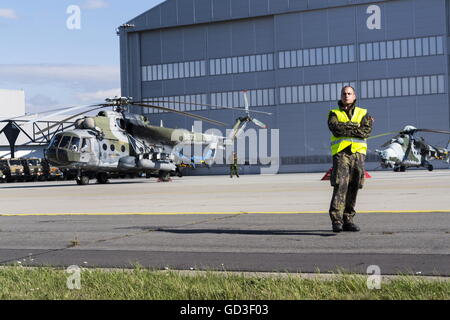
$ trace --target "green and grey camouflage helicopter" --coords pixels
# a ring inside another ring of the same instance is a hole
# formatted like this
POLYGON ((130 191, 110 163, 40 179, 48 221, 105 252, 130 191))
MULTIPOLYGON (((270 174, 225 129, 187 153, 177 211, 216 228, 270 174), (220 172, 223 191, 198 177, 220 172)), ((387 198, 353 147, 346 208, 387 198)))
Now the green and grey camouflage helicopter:
POLYGON ((447 147, 447 148, 434 146, 426 143, 422 137, 416 137, 415 133, 420 132, 424 132, 446 134, 450 134, 450 131, 430 129, 419 129, 410 125, 406 125, 402 131, 392 132, 372 137, 373 138, 384 135, 398 133, 397 135, 382 145, 383 150, 375 150, 380 157, 382 168, 393 168, 394 171, 399 172, 404 172, 409 167, 424 167, 431 171, 433 170, 433 165, 429 162, 432 160, 442 160, 449 163, 449 154, 450 142, 447 147))
MULTIPOLYGON (((213 106, 220 108, 246 111, 246 116, 238 118, 228 137, 224 137, 215 135, 151 125, 147 117, 137 114, 127 112, 127 106, 159 109, 168 112, 172 112, 225 127, 225 123, 194 114, 153 104, 166 101, 154 101, 134 102, 132 98, 124 97, 107 98, 105 103, 88 106, 88 110, 69 117, 39 132, 40 135, 62 123, 97 109, 112 107, 113 111, 107 110, 100 111, 97 116, 86 116, 75 121, 73 130, 67 130, 56 134, 51 140, 44 152, 46 158, 49 163, 62 169, 75 172, 77 184, 84 185, 89 184, 89 180, 96 178, 98 183, 103 184, 107 183, 112 174, 144 173, 148 175, 157 175, 161 181, 169 181, 171 174, 179 173, 183 165, 205 164, 210 166, 214 162, 217 150, 232 142, 240 134, 247 123, 252 122, 263 128, 268 127, 263 123, 249 116, 251 112, 266 114, 272 114, 268 112, 249 110, 247 94, 244 92, 245 108, 213 106), (197 144, 206 145, 205 150, 201 156, 188 157, 183 155, 178 147, 187 144, 197 144)), ((67 109, 72 111, 81 107, 67 109)), ((203 104, 201 106, 212 106, 203 104)))

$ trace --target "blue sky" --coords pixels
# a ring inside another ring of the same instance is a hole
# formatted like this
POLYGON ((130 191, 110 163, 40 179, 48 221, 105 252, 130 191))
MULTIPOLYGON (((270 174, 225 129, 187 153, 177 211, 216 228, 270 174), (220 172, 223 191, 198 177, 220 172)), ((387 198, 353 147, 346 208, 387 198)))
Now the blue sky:
POLYGON ((88 104, 101 101, 106 97, 120 93, 120 67, 119 38, 115 31, 117 27, 140 14, 165 1, 163 0, 134 0, 130 1, 116 0, 0 0, 0 89, 25 89, 27 114, 57 107, 88 104), (73 12, 67 13, 68 8, 74 4, 80 9, 80 29, 68 29, 67 22, 73 22, 73 12))

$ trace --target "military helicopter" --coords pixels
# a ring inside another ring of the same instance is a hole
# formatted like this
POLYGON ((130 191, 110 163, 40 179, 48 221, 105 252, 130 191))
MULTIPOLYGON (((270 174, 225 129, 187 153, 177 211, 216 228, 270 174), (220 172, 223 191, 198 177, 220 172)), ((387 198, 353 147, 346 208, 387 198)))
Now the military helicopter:
POLYGON ((380 157, 381 161, 381 166, 384 168, 392 168, 396 172, 404 172, 409 167, 424 167, 431 171, 434 169, 432 164, 429 162, 432 160, 442 160, 449 163, 449 152, 450 142, 447 148, 428 145, 422 137, 416 137, 414 133, 421 132, 425 132, 445 134, 450 134, 449 131, 429 129, 419 129, 410 125, 406 125, 402 131, 389 133, 389 134, 398 133, 397 135, 382 145, 386 149, 380 150, 375 150, 380 157))
MULTIPOLYGON (((157 175, 161 181, 169 181, 171 174, 178 172, 185 163, 205 163, 209 165, 213 163, 218 148, 222 148, 236 138, 242 127, 250 121, 261 127, 267 127, 264 123, 249 117, 248 98, 246 98, 246 117, 238 118, 229 137, 225 137, 151 125, 145 116, 127 112, 127 106, 137 106, 147 108, 153 108, 176 113, 225 127, 225 123, 197 115, 151 104, 159 101, 134 102, 132 98, 124 97, 107 98, 105 103, 88 106, 89 110, 71 116, 60 122, 66 122, 87 112, 112 106, 113 110, 102 110, 95 117, 86 116, 75 121, 73 130, 67 130, 56 134, 51 140, 44 152, 45 157, 49 163, 63 170, 76 171, 76 182, 80 185, 87 185, 91 179, 96 178, 98 183, 103 184, 107 183, 111 174, 116 173, 146 173, 146 175, 157 175), (178 144, 205 144, 207 151, 205 157, 187 157, 175 151, 178 144)), ((43 134, 60 124, 57 123, 36 134, 43 134)), ((228 107, 222 107, 228 109, 244 110, 242 108, 228 107)), ((251 112, 267 114, 271 113, 251 110, 251 112)), ((70 110, 79 109, 75 107, 70 110)))

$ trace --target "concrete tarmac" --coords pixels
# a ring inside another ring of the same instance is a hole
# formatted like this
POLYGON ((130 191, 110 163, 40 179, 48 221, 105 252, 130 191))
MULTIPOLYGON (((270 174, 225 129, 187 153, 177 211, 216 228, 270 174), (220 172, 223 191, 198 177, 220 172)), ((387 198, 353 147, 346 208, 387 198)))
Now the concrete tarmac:
POLYGON ((355 221, 362 229, 356 233, 333 233, 327 212, 332 190, 328 181, 320 181, 324 173, 266 175, 241 175, 239 179, 220 176, 175 177, 171 183, 159 183, 152 179, 113 180, 107 185, 92 184, 80 187, 73 181, 0 184, 0 264, 41 265, 95 267, 131 267, 136 264, 157 269, 302 272, 334 272, 341 269, 365 274, 370 264, 379 266, 382 274, 396 274, 400 273, 450 276, 450 170, 429 171, 411 170, 406 172, 374 171, 359 194, 357 205, 358 214, 355 221))

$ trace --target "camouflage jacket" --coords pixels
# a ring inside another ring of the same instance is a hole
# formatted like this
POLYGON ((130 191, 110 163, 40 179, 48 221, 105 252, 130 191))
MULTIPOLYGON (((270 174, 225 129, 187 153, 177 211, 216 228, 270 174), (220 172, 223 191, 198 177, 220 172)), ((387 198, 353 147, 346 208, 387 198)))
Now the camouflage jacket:
MULTIPOLYGON (((365 139, 369 137, 372 130, 373 118, 367 113, 363 118, 360 125, 352 122, 343 123, 338 121, 337 116, 331 111, 328 118, 328 125, 329 129, 335 137, 351 137, 365 139)), ((350 120, 353 115, 355 103, 348 109, 346 112, 350 120)), ((341 109, 342 107, 342 102, 339 100, 338 104, 341 109)))

